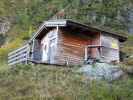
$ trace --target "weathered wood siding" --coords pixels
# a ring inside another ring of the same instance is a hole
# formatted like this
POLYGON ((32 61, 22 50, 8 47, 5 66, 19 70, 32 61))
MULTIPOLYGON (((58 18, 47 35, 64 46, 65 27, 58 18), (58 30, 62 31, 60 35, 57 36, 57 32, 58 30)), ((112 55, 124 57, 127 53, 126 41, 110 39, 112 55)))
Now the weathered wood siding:
POLYGON ((62 65, 66 64, 71 65, 77 65, 82 64, 84 63, 85 51, 85 46, 90 45, 99 45, 103 46, 100 50, 102 51, 100 52, 99 53, 98 48, 89 48, 88 55, 94 58, 101 58, 105 61, 108 62, 115 61, 119 61, 119 43, 118 39, 112 36, 103 34, 101 33, 83 33, 85 32, 78 33, 78 32, 67 29, 68 30, 60 29, 55 28, 50 31, 42 38, 40 43, 41 45, 41 52, 42 50, 41 57, 42 57, 41 61, 46 63, 53 64, 57 64, 62 65))
POLYGON ((119 41, 116 37, 112 36, 105 34, 107 35, 103 34, 101 36, 101 45, 105 47, 102 48, 102 59, 105 61, 109 62, 114 61, 118 61, 119 63, 119 41))
MULTIPOLYGON (((95 33, 95 35, 93 37, 93 39, 92 37, 90 41, 92 42, 88 45, 100 45, 101 44, 100 39, 100 33, 95 33)), ((89 55, 94 58, 96 58, 100 57, 100 55, 98 49, 99 48, 90 48, 90 52, 91 51, 89 55)))
POLYGON ((56 64, 55 59, 57 48, 57 29, 54 29, 50 31, 42 38, 41 43, 42 58, 41 61, 46 63, 55 64, 55 62, 56 64))
MULTIPOLYGON (((82 64, 84 63, 85 51, 85 46, 88 45, 92 44, 92 43, 96 44, 100 42, 99 41, 98 39, 94 39, 93 41, 94 36, 93 39, 91 36, 87 36, 89 37, 87 38, 84 33, 80 33, 80 35, 77 33, 78 34, 74 33, 69 32, 71 31, 66 31, 60 30, 58 34, 59 35, 58 38, 59 36, 58 43, 58 53, 56 57, 56 63, 63 64, 77 65, 82 64), (85 35, 85 39, 84 37, 85 35)), ((95 38, 97 38, 96 36, 95 38)))
POLYGON ((33 40, 32 49, 32 56, 31 60, 38 61, 40 61, 42 57, 41 55, 42 53, 41 49, 40 40, 35 39, 33 40))

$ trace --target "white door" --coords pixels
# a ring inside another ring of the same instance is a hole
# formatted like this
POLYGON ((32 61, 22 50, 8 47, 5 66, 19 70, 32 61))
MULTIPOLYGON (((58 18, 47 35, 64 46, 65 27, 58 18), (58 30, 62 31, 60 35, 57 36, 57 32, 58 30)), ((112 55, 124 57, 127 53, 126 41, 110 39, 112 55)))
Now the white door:
POLYGON ((44 38, 43 38, 41 42, 42 46, 42 62, 44 62, 54 64, 55 53, 57 41, 57 33, 54 31, 49 32, 44 38))
POLYGON ((50 64, 54 64, 55 62, 55 56, 56 48, 55 50, 56 44, 55 46, 56 42, 56 38, 55 38, 51 40, 50 39, 49 48, 49 53, 48 54, 49 58, 49 62, 50 64))
POLYGON ((41 54, 42 58, 42 62, 43 62, 47 63, 48 61, 48 53, 49 43, 49 39, 47 34, 41 41, 42 49, 42 56, 41 54))
POLYGON ((42 62, 48 62, 48 58, 47 53, 48 55, 48 44, 44 43, 42 46, 42 62))

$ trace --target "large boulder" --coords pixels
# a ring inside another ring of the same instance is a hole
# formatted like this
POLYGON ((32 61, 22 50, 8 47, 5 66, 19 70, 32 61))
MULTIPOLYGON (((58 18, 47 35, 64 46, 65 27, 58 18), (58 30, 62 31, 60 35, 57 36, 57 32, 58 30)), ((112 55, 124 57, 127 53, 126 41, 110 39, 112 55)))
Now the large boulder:
POLYGON ((124 73, 119 66, 109 64, 105 63, 96 63, 92 65, 87 64, 89 65, 84 65, 80 68, 79 68, 77 72, 82 73, 86 76, 90 78, 91 79, 102 79, 106 80, 111 81, 118 79, 122 76, 124 75, 124 73))

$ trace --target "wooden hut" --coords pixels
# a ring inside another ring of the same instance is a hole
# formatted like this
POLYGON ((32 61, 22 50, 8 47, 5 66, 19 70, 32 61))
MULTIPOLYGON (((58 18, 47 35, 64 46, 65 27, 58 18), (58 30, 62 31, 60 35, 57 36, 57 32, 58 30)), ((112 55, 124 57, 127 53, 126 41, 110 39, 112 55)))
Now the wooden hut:
MULTIPOLYGON (((110 62, 115 61, 119 62, 119 50, 120 42, 124 42, 126 39, 126 37, 119 35, 118 34, 105 31, 92 27, 76 22, 69 20, 48 20, 50 21, 45 21, 31 39, 29 40, 27 48, 28 52, 26 54, 26 61, 18 61, 17 63, 31 61, 37 63, 45 63, 52 64, 65 65, 63 64, 77 65, 82 64, 90 58, 93 59, 97 59, 101 60, 105 62, 110 62)), ((16 63, 12 63, 11 56, 14 54, 10 53, 9 56, 9 64, 11 65, 16 64, 16 63)), ((20 53, 19 54, 22 56, 20 53)))

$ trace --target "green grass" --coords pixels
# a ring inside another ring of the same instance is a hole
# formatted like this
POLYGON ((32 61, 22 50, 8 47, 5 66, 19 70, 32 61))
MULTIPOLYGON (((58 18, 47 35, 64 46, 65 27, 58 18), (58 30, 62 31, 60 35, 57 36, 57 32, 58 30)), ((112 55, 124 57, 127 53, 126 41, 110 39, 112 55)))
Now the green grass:
POLYGON ((0 72, 0 100, 132 100, 133 96, 133 79, 129 77, 122 80, 117 81, 110 83, 108 83, 104 81, 91 81, 89 80, 83 75, 75 73, 75 68, 67 68, 63 66, 62 67, 49 65, 18 65, 16 66, 10 67, 4 66, 8 68, 6 69, 1 69, 0 72))

